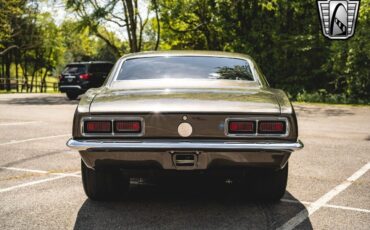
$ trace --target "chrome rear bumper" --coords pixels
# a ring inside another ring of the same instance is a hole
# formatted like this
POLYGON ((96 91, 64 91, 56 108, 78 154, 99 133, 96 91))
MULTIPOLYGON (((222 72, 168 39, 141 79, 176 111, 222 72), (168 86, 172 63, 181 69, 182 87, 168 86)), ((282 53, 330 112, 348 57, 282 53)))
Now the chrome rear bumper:
POLYGON ((119 150, 123 151, 128 150, 145 150, 149 151, 162 150, 193 150, 191 151, 200 150, 231 150, 236 151, 263 150, 292 151, 300 149, 304 146, 302 142, 298 140, 297 142, 265 142, 257 143, 228 141, 163 141, 159 140, 153 141, 148 140, 144 141, 122 141, 100 140, 77 140, 71 139, 67 142, 67 146, 73 149, 81 151, 90 151, 103 150, 108 151, 110 150, 115 151, 119 150))
POLYGON ((67 142, 67 146, 71 148, 79 151, 82 158, 87 166, 91 168, 118 166, 122 168, 136 168, 145 169, 156 165, 156 168, 170 170, 202 170, 211 168, 249 166, 263 166, 281 168, 286 164, 292 151, 303 148, 303 143, 299 141, 295 142, 259 142, 257 143, 229 141, 182 141, 160 140, 130 141, 96 140, 74 140, 72 139, 67 142), (180 155, 192 155, 191 159, 194 164, 177 164, 184 162, 176 157, 180 155))

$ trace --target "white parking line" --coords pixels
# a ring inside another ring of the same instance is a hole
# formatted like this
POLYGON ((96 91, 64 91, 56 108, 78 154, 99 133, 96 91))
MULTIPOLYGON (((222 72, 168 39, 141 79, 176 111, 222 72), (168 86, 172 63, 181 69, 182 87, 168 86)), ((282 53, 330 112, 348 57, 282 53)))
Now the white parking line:
MULTIPOLYGON (((361 212, 370 213, 370 210, 366 209, 357 208, 345 206, 335 205, 326 204, 322 207, 332 208, 348 210, 352 211, 356 211, 361 212)), ((302 201, 297 200, 281 199, 282 202, 292 203, 301 204, 309 205, 313 203, 312 202, 302 201)))
POLYGON ((21 168, 7 167, 0 167, 0 169, 8 170, 19 171, 30 172, 39 173, 43 174, 48 173, 47 171, 39 170, 25 169, 21 168))
POLYGON ((30 172, 43 174, 60 175, 64 175, 72 177, 76 177, 80 178, 81 177, 80 175, 76 175, 77 173, 78 172, 74 173, 56 173, 48 171, 40 170, 26 169, 22 168, 8 167, 0 167, 0 169, 8 170, 19 171, 30 172))
POLYGON ((18 122, 4 123, 0 123, 0 126, 8 126, 21 125, 28 124, 37 123, 41 123, 41 121, 26 121, 24 122, 18 122))
POLYGON ((53 138, 62 137, 70 136, 70 134, 61 134, 63 135, 58 135, 42 137, 28 139, 22 140, 16 140, 8 142, 2 143, 0 143, 0 146, 15 144, 27 142, 39 140, 49 139, 53 138))
POLYGON ((352 183, 358 179, 367 172, 370 168, 370 162, 369 162, 361 168, 339 185, 334 188, 325 194, 317 200, 309 205, 307 209, 303 210, 280 227, 277 229, 285 229, 283 230, 293 229, 308 218, 311 215, 322 207, 324 206, 332 199, 341 192, 348 188, 352 183))
POLYGON ((0 189, 0 193, 6 192, 9 191, 20 188, 29 186, 34 185, 51 181, 71 176, 68 174, 64 174, 66 175, 60 175, 55 177, 39 180, 34 181, 18 185, 2 189, 0 189))
POLYGON ((333 205, 327 204, 322 207, 334 208, 347 210, 354 211, 369 213, 370 213, 370 210, 358 208, 349 207, 345 206, 333 205))

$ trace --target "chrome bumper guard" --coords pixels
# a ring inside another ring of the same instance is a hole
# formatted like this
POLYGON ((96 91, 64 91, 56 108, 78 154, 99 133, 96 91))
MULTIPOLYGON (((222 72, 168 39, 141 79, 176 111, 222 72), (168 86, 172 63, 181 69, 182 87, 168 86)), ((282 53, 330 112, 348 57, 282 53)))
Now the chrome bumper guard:
POLYGON ((176 141, 156 140, 134 141, 123 141, 101 140, 77 140, 71 139, 67 142, 67 146, 73 149, 81 151, 103 151, 101 150, 109 151, 142 150, 146 151, 167 150, 220 150, 243 151, 259 150, 278 151, 292 151, 302 149, 304 145, 299 139, 297 142, 259 142, 257 143, 228 141, 176 141))

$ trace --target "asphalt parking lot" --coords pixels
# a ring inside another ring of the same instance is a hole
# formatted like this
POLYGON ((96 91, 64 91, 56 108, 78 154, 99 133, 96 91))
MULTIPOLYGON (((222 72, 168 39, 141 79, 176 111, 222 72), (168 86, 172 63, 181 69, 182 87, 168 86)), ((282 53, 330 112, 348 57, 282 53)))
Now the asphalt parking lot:
POLYGON ((370 229, 370 107, 338 106, 303 104, 295 104, 299 119, 300 138, 305 144, 305 148, 293 154, 290 161, 288 188, 283 200, 277 204, 270 204, 250 200, 240 199, 240 194, 231 184, 220 187, 195 186, 185 191, 132 182, 129 198, 118 202, 93 202, 87 199, 82 189, 80 170, 80 159, 78 153, 68 149, 65 144, 71 133, 72 118, 77 101, 68 101, 62 94, 2 94, 0 98, 0 229, 183 229, 291 229, 295 227, 299 229, 370 229))

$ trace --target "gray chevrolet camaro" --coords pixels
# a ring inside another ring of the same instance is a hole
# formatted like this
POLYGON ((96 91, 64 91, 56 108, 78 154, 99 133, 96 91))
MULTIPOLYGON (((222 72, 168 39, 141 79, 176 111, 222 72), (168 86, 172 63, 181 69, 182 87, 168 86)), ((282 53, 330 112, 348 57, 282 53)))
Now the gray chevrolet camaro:
POLYGON ((118 60, 103 86, 99 88, 91 89, 82 97, 74 115, 73 128, 73 138, 68 141, 68 146, 79 151, 82 158, 81 165, 83 185, 87 196, 93 200, 105 200, 120 197, 129 189, 130 177, 151 177, 158 178, 165 175, 173 176, 186 174, 197 175, 217 175, 218 179, 236 178, 246 188, 266 200, 277 201, 284 195, 288 176, 288 159, 294 150, 300 149, 304 146, 298 139, 298 128, 295 112, 287 96, 282 90, 270 88, 265 78, 256 64, 249 56, 234 53, 190 51, 171 51, 167 52, 148 52, 127 55, 118 60))

